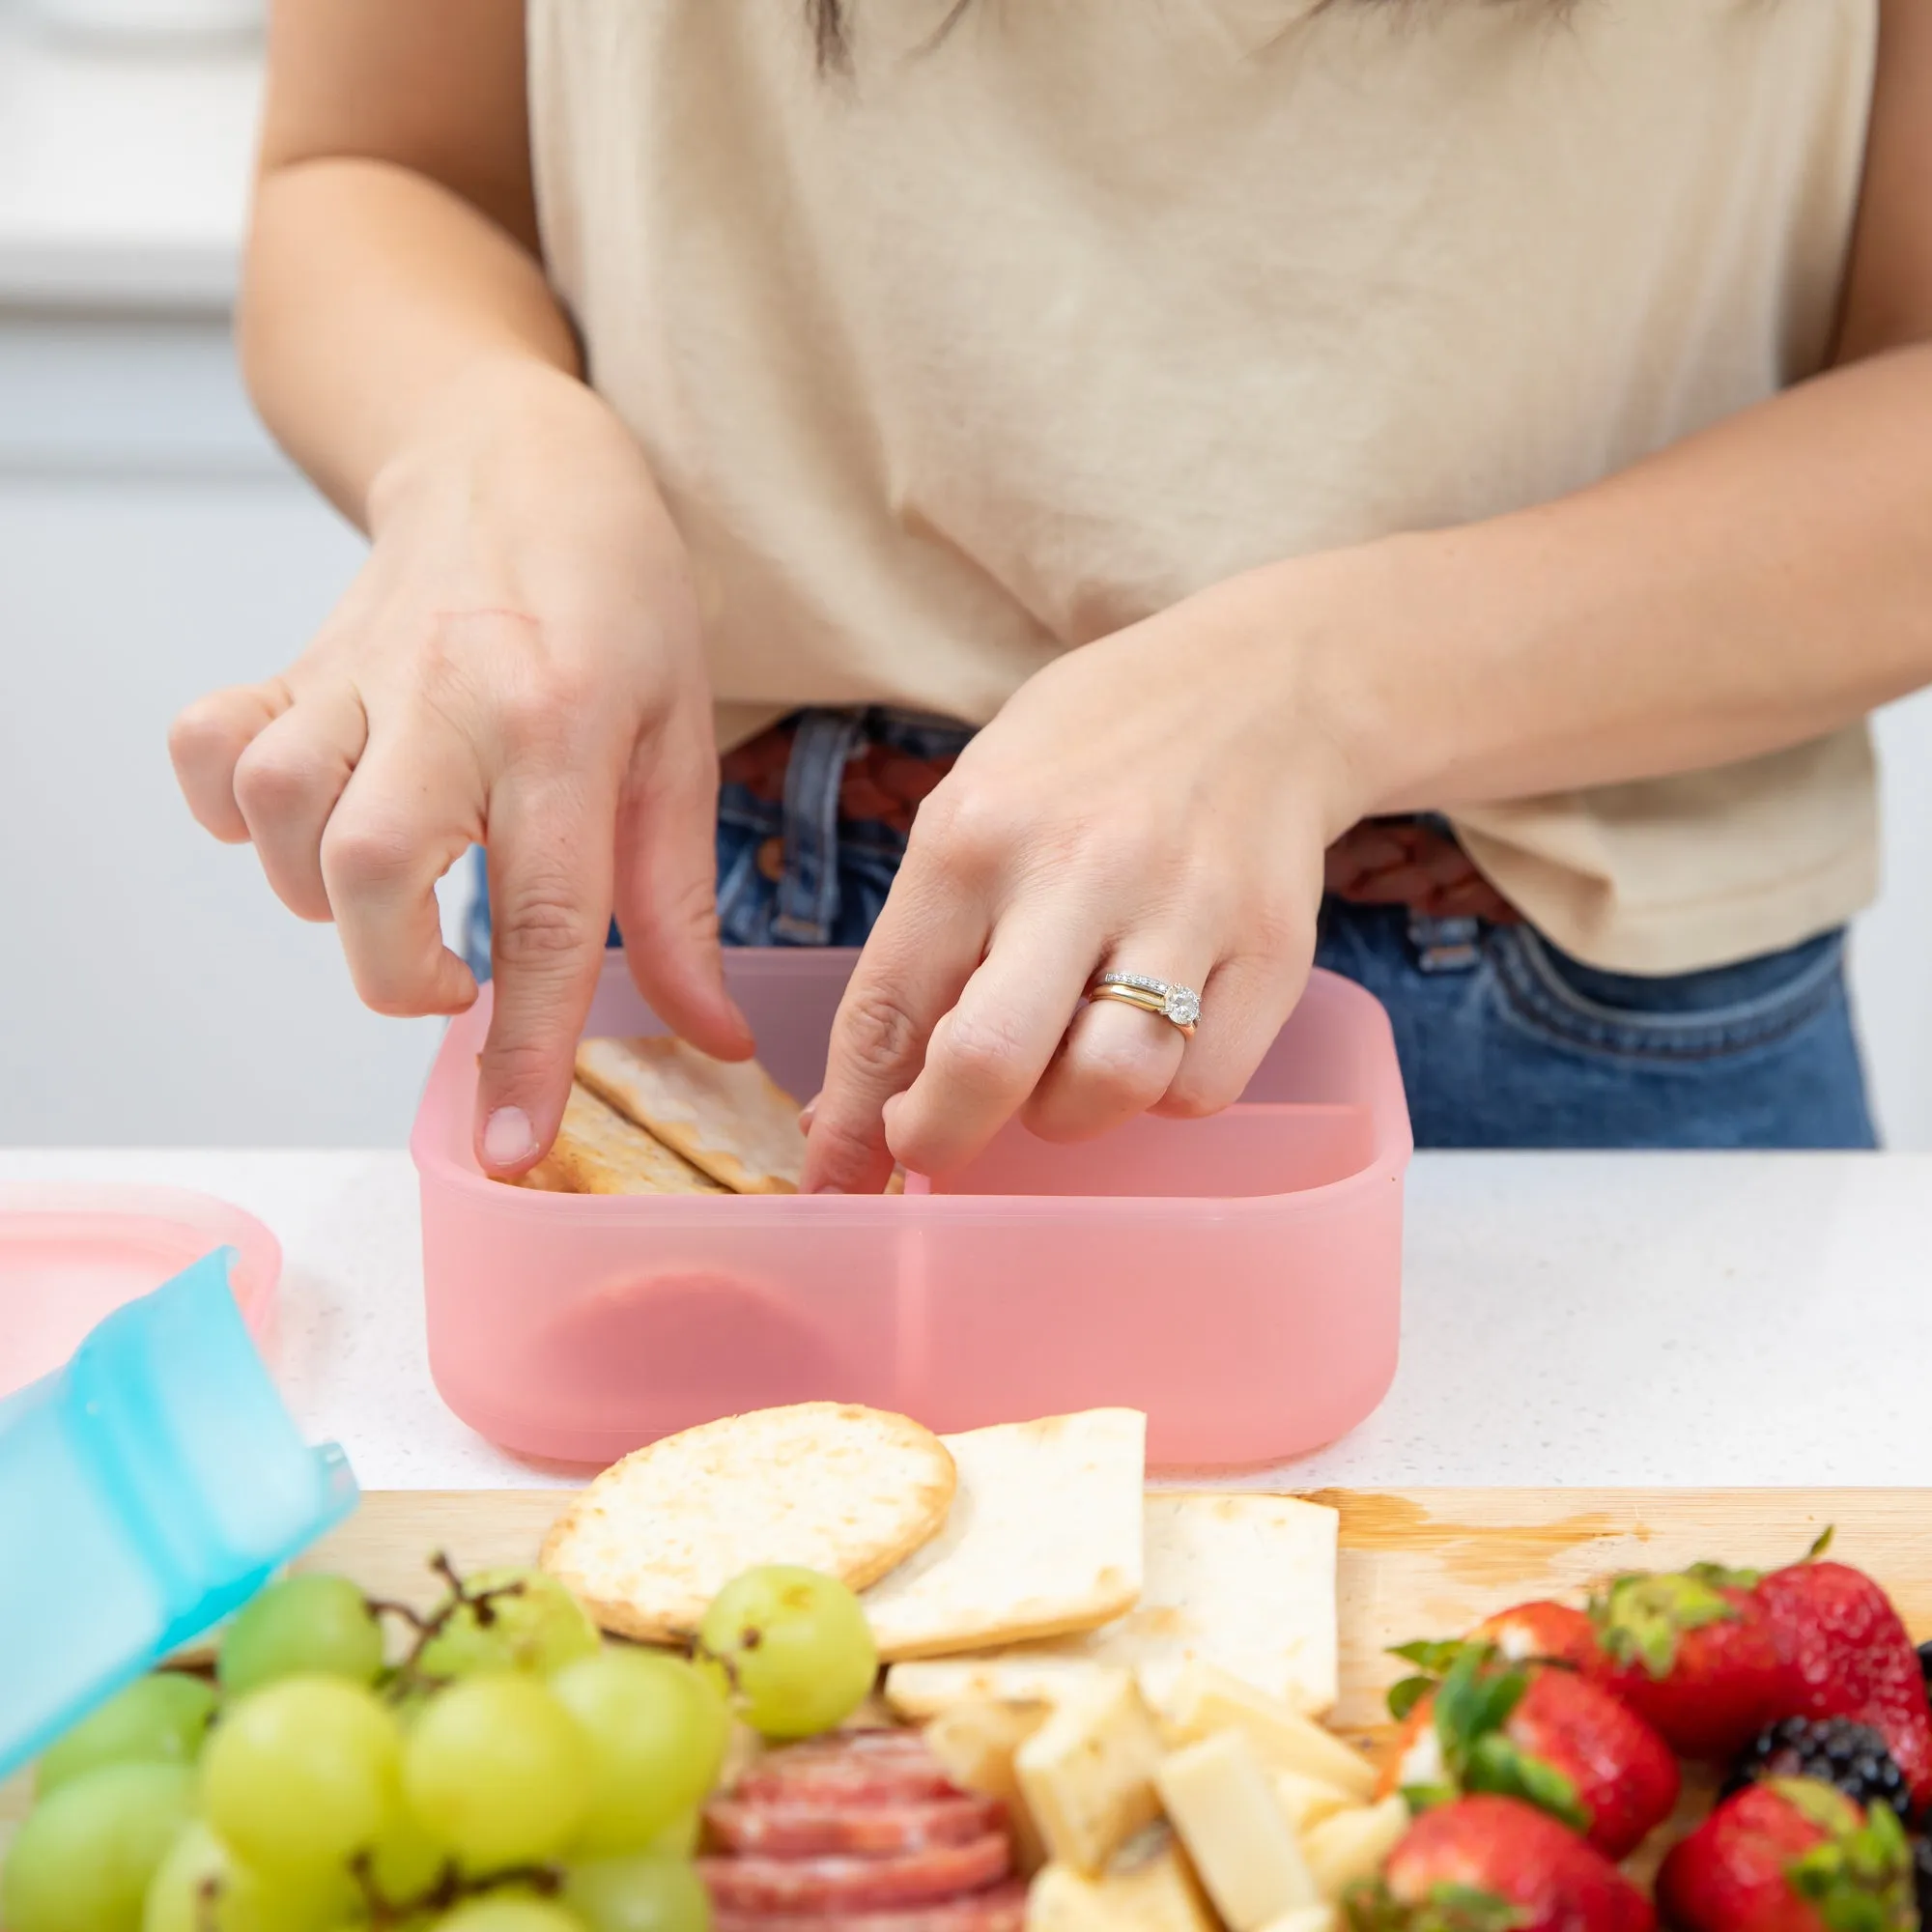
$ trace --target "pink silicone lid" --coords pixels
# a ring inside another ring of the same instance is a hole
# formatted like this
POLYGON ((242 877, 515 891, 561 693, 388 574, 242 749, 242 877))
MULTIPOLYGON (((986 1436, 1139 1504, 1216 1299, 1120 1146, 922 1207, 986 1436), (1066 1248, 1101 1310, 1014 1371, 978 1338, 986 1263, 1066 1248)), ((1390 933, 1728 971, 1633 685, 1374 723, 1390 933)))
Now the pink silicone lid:
POLYGON ((58 1369, 98 1322, 119 1306, 149 1293, 216 1247, 237 1251, 229 1281, 243 1319, 259 1347, 270 1340, 282 1252, 273 1235, 253 1216, 218 1199, 171 1188, 75 1183, 0 1182, 0 1398, 58 1369))

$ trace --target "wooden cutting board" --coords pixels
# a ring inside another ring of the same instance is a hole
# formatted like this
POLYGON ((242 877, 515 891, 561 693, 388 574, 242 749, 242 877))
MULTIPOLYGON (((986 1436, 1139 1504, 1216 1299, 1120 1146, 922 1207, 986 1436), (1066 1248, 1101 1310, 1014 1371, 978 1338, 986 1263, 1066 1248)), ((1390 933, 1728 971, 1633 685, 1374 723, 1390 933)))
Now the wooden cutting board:
MULTIPOLYGON (((1490 1611, 1531 1597, 1575 1593, 1622 1569, 1673 1569, 1702 1558, 1768 1568, 1801 1556, 1825 1525, 1835 1525, 1833 1554, 1869 1571, 1886 1584, 1917 1638, 1932 1634, 1932 1490, 1653 1491, 1420 1489, 1389 1492, 1333 1491, 1312 1497, 1341 1511, 1339 1595, 1342 1686, 1336 1727, 1369 1740, 1382 1724, 1381 1693, 1399 1672, 1385 1648, 1415 1636, 1459 1634, 1490 1611)), ((353 1575, 372 1595, 425 1605, 438 1593, 426 1558, 442 1549, 464 1570, 532 1561, 544 1533, 568 1499, 561 1492, 373 1492, 353 1518, 315 1550, 303 1565, 353 1575)), ((0 1793, 0 1820, 24 1807, 24 1785, 19 1779, 0 1793)))
MULTIPOLYGON (((1916 1635, 1932 1634, 1932 1490, 1655 1491, 1419 1489, 1398 1492, 1323 1491, 1311 1496, 1341 1511, 1339 1583, 1342 1699, 1334 1719, 1341 1729, 1367 1730, 1381 1721, 1381 1694, 1401 1669, 1385 1654, 1387 1646, 1417 1636, 1457 1634, 1492 1610, 1531 1597, 1574 1593, 1625 1569, 1673 1569, 1702 1558, 1768 1569, 1800 1557, 1827 1524, 1836 1526, 1832 1552, 1882 1578, 1916 1635)), ((441 1548, 464 1570, 528 1561, 568 1497, 557 1492, 373 1492, 355 1517, 315 1551, 306 1564, 353 1574, 372 1594, 425 1603, 437 1593, 425 1559, 441 1548)))

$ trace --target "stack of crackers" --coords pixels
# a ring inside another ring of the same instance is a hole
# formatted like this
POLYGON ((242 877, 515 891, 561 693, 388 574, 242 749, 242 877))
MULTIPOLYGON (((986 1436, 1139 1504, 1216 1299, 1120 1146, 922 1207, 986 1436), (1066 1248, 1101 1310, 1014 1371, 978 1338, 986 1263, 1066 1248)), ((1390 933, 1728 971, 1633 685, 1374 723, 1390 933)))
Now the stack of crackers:
POLYGON ((881 1659, 893 1666, 884 1690, 902 1716, 926 1719, 962 1697, 984 1693, 1046 1701, 1097 1667, 1132 1673, 1152 1702, 1165 1706, 1185 1664, 1208 1662, 1313 1714, 1336 1698, 1335 1512, 1282 1495, 1145 1495, 1145 1415, 1120 1407, 938 1436, 908 1418, 855 1406, 815 1403, 736 1416, 689 1430, 639 1450, 598 1477, 554 1527, 542 1559, 611 1632, 647 1642, 689 1637, 714 1594, 742 1571, 766 1562, 799 1563, 840 1577, 861 1592, 881 1659))
MULTIPOLYGON (((515 1184, 542 1191, 589 1195, 773 1195, 797 1193, 803 1176, 806 1146, 798 1100, 776 1083, 757 1062, 728 1063, 714 1060, 673 1037, 588 1037, 578 1045, 573 1085, 552 1151, 515 1184)), ((904 1174, 895 1171, 886 1192, 903 1193, 904 1174)))
POLYGON ((711 1059, 677 1038, 665 1037, 583 1039, 578 1047, 573 1086, 553 1151, 520 1181, 528 1188, 574 1194, 666 1195, 780 1194, 797 1192, 803 1172, 807 1139, 798 1124, 799 1102, 776 1084, 756 1062, 733 1064, 711 1059))

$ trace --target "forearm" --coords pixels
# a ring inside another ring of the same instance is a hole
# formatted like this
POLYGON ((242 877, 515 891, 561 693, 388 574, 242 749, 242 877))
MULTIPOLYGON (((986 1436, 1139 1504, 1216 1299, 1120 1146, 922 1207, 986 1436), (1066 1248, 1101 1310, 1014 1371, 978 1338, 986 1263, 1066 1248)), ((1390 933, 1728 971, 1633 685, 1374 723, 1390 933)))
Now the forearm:
POLYGON ((1359 811, 1383 812, 1455 806, 1716 766, 1818 736, 1932 679, 1932 347, 1919 345, 1844 367, 1734 417, 1606 481, 1550 504, 1458 529, 1411 535, 1257 575, 1250 587, 1277 623, 1311 637, 1317 685, 1359 811))
POLYGON ((424 176, 384 161, 327 156, 267 168, 258 190, 239 328, 243 366, 257 407, 283 446, 343 512, 366 529, 378 480, 419 446, 461 421, 478 385, 533 375, 577 375, 576 340, 532 256, 521 243, 458 195, 424 176))

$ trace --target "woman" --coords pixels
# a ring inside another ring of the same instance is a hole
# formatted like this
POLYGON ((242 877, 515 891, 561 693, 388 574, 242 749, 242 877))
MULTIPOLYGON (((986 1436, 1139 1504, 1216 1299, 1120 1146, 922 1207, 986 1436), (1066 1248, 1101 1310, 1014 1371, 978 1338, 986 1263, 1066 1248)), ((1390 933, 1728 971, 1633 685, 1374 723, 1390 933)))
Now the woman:
POLYGON ((202 700, 174 733, 181 782, 210 831, 255 843, 271 885, 298 915, 335 921, 362 997, 395 1014, 459 1010, 480 972, 440 946, 432 886, 473 841, 487 842, 497 1003, 481 1071, 478 1157, 514 1177, 549 1144, 612 911, 643 993, 696 1046, 728 1057, 752 1046, 722 981, 717 940, 865 944, 811 1124, 809 1186, 849 1192, 960 1164, 1015 1114, 1050 1137, 1093 1135, 1142 1111, 1195 1116, 1234 1100, 1318 961, 1362 979, 1389 1005, 1424 1145, 1863 1146, 1872 1140, 1839 963, 1843 924, 1875 889, 1873 780, 1863 714, 1932 677, 1932 17, 1916 0, 1136 0, 1101 7, 868 0, 280 0, 241 334, 250 384, 282 442, 374 543, 345 604, 284 676, 202 700))

